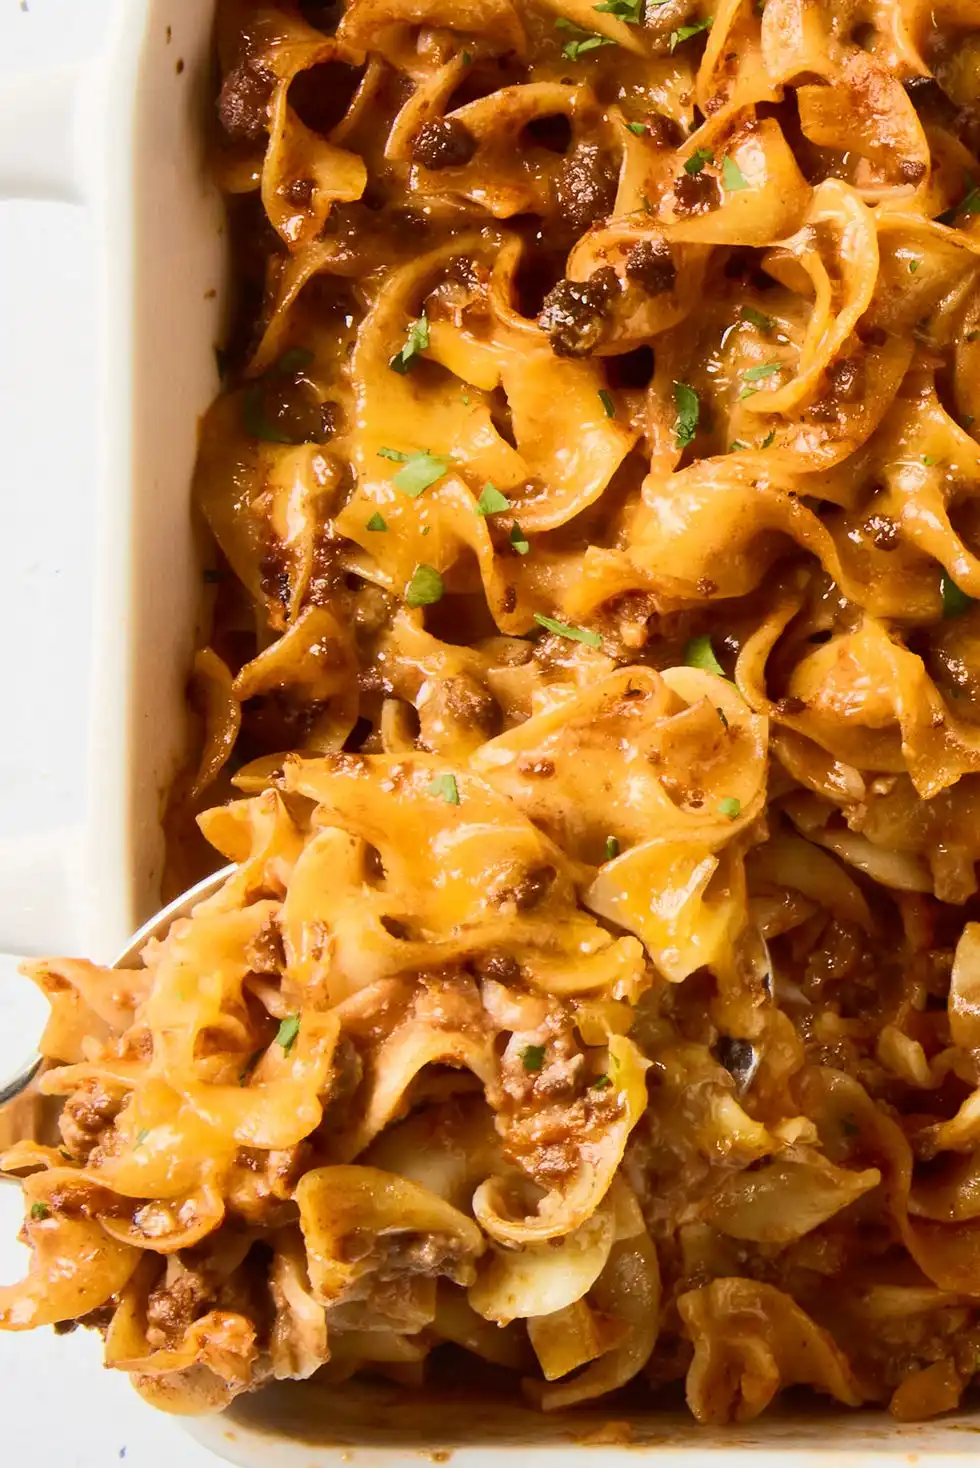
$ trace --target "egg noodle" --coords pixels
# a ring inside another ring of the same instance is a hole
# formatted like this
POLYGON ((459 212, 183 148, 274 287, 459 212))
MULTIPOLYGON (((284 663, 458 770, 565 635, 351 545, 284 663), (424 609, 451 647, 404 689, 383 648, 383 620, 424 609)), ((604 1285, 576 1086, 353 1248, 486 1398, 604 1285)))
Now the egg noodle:
POLYGON ((59 959, 32 966, 51 1003, 41 1091, 61 1100, 61 1148, 22 1140, 2 1164, 22 1178, 32 1263, 25 1282, 0 1290, 0 1326, 98 1325, 107 1361, 165 1409, 207 1411, 271 1379, 379 1373, 422 1386, 449 1344, 502 1369, 545 1411, 593 1401, 630 1382, 643 1399, 678 1381, 700 1422, 746 1421, 792 1384, 912 1420, 956 1407, 980 1362, 980 563, 980 0, 348 0, 348 6, 231 0, 218 8, 221 94, 212 153, 228 206, 238 292, 220 396, 204 423, 195 495, 215 539, 213 638, 193 670, 204 755, 174 798, 199 824, 235 874, 128 972, 59 959))

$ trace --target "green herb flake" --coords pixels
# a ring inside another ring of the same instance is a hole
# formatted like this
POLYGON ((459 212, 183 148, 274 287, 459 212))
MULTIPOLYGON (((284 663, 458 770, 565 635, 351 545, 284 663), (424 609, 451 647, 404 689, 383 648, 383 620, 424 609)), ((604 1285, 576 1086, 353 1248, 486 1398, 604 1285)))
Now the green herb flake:
POLYGON ((545 629, 557 635, 595 647, 601 647, 601 637, 593 630, 571 626, 538 613, 534 613, 534 620, 545 629))
POLYGON ((644 0, 603 0, 603 3, 594 5, 593 9, 599 13, 610 14, 627 24, 636 25, 642 24, 644 17, 644 0))
POLYGON ((605 860, 610 861, 616 858, 620 853, 620 844, 618 840, 615 836, 607 836, 605 843, 605 860))
POLYGON ((739 440, 734 440, 729 447, 729 452, 735 452, 744 450, 748 447, 745 443, 739 440))
POLYGON ((739 816, 741 812, 741 803, 739 799, 734 797, 725 797, 718 803, 718 813, 723 816, 732 821, 736 820, 739 816))
POLYGON ((613 1083, 610 1077, 606 1074, 601 1074, 591 1084, 590 1089, 603 1090, 611 1087, 613 1083))
POLYGON ((470 397, 465 393, 460 395, 460 400, 463 405, 468 407, 470 404, 470 397))
POLYGON ((706 164, 712 164, 714 160, 714 154, 712 150, 704 148, 698 148, 684 164, 684 171, 690 176, 697 176, 702 170, 706 164))
POLYGON ((565 17, 559 17, 554 23, 556 29, 571 33, 572 37, 562 48, 562 55, 568 59, 576 61, 583 55, 602 47, 617 44, 614 40, 596 33, 586 31, 565 17))
POLYGON ((732 157, 726 156, 722 161, 722 180, 724 188, 729 192, 746 191, 750 186, 744 175, 732 157))
POLYGON ((675 51, 678 45, 697 35, 710 29, 713 19, 709 17, 689 25, 682 26, 670 33, 670 42, 669 47, 671 54, 675 51))
POLYGON ((715 655, 710 634, 703 634, 689 640, 685 646, 683 659, 684 665, 695 668, 724 677, 724 672, 715 655))
POLYGON ((697 433, 700 414, 700 405, 697 392, 687 384, 676 382, 673 383, 675 405, 678 415, 674 425, 676 446, 680 451, 692 443, 697 433))
POLYGON ((771 429, 762 442, 760 448, 765 449, 771 446, 775 438, 775 429, 771 429))
POLYGON ((933 467, 939 463, 939 456, 925 454, 921 456, 922 463, 927 467, 933 467))
POLYGON ((37 1221, 42 1221, 50 1217, 50 1210, 46 1204, 37 1200, 31 1205, 30 1212, 31 1219, 37 1221))
POLYGON ((940 589, 942 601, 942 614, 944 619, 952 619, 963 615, 974 603, 974 599, 962 591, 947 573, 943 571, 940 581, 940 589))
POLYGON ((411 457, 407 454, 389 447, 381 447, 378 451, 378 456, 393 462, 404 463, 411 457))
POLYGON ((420 564, 416 568, 406 589, 405 598, 408 607, 417 607, 431 605, 440 601, 444 594, 444 581, 437 569, 425 564, 420 564))
POLYGON ((921 262, 919 259, 912 259, 909 263, 908 268, 910 274, 915 274, 919 269, 921 262))
POLYGON ((627 129, 636 136, 643 136, 646 132, 646 125, 640 121, 626 122, 627 129))
POLYGON ((966 174, 964 182, 967 190, 962 199, 954 206, 937 217, 937 222, 947 225, 953 225, 958 215, 980 213, 980 186, 976 185, 970 176, 966 174))
POLYGON ((967 332, 965 336, 965 342, 972 343, 980 340, 980 329, 974 329, 967 332))
POLYGON ((523 556, 528 554, 531 548, 529 542, 521 530, 517 522, 514 522, 511 529, 510 536, 510 544, 517 554, 523 556))
POLYGON ((429 324, 424 310, 420 317, 408 325, 406 344, 389 360, 389 368, 400 375, 404 375, 410 371, 415 359, 430 347, 429 324))
POLYGON ((468 51, 464 50, 462 54, 462 61, 465 66, 469 66, 472 61, 472 56, 468 51))
POLYGON ((603 407, 606 417, 611 419, 615 417, 615 406, 609 392, 605 388, 598 391, 598 396, 603 407))
POLYGON ((427 451, 422 451, 406 458, 402 467, 395 475, 393 481, 396 488, 410 498, 416 498, 426 489, 438 482, 448 471, 450 462, 449 457, 434 455, 427 451))
POLYGON ((750 386, 746 386, 739 392, 737 400, 742 401, 756 395, 759 390, 756 388, 750 386))
POLYGON ((757 327, 760 331, 767 332, 772 331, 776 324, 773 318, 749 306, 745 306, 741 309, 740 316, 741 320, 757 327))
POLYGON ((476 507, 477 513, 482 516, 503 512, 510 508, 510 500, 489 481, 486 481, 476 507))
POLYGON ((296 1041, 300 1029, 301 1017, 298 1013, 284 1018, 281 1022, 275 1039, 287 1055, 296 1041))
POLYGON ((387 523, 379 512, 374 512, 366 524, 366 530, 373 532, 382 532, 388 529, 387 523))
POLYGON ((427 788, 427 793, 440 797, 447 804, 458 806, 461 802, 456 778, 453 773, 445 773, 436 777, 427 788))
POLYGON ((780 372, 784 365, 777 360, 747 369, 743 375, 745 382, 751 382, 760 381, 780 372))
POLYGON ((150 1135, 150 1129, 141 1129, 137 1134, 135 1141, 135 1146, 142 1146, 150 1135))
POLYGON ((537 1073, 542 1070, 545 1053, 545 1045, 527 1045, 521 1053, 522 1064, 526 1072, 537 1073))

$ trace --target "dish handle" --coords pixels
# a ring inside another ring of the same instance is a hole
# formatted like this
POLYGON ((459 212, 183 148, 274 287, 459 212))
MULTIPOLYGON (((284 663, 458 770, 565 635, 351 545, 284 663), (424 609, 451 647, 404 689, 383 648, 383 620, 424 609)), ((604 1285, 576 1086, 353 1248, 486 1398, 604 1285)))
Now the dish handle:
POLYGON ((86 202, 84 127, 89 92, 87 68, 79 66, 62 66, 14 78, 0 86, 0 199, 35 199, 78 204, 86 202))

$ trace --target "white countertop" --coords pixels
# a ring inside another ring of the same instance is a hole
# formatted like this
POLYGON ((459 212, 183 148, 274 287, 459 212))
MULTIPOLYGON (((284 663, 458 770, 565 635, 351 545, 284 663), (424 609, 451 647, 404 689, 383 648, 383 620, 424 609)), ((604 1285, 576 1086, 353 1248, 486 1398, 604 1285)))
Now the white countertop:
MULTIPOLYGON (((23 929, 23 884, 16 881, 27 848, 46 832, 76 832, 83 818, 87 691, 91 665, 92 497, 95 468, 94 266, 91 228, 82 209, 33 202, 0 204, 0 427, 4 448, 0 528, 4 550, 4 573, 0 581, 0 620, 5 630, 7 660, 0 738, 0 951, 15 945, 11 934, 23 929)), ((4 1418, 2 1461, 37 1468, 105 1468, 124 1460, 128 1468, 214 1468, 219 1460, 189 1439, 178 1423, 146 1408, 122 1375, 102 1369, 100 1338, 82 1330, 60 1339, 47 1331, 0 1335, 0 1412, 4 1418)), ((34 68, 86 59, 100 46, 114 0, 0 0, 0 83, 34 68)), ((23 1274, 27 1252, 14 1242, 21 1214, 19 1189, 0 1182, 0 1284, 23 1274)), ((59 947, 67 932, 54 893, 36 893, 41 914, 59 947)))

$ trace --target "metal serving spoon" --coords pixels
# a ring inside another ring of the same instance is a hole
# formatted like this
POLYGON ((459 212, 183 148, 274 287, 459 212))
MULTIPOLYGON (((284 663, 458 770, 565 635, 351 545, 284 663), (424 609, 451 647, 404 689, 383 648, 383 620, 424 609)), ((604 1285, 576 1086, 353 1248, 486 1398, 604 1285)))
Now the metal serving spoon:
MULTIPOLYGON (((132 967, 138 963, 140 951, 149 940, 164 935, 174 921, 189 914, 193 907, 217 891, 235 869, 233 865, 219 870, 185 891, 159 911, 134 934, 125 948, 117 957, 112 966, 118 969, 132 967)), ((24 1092, 37 1073, 42 1061, 36 1045, 31 1044, 23 1058, 7 1063, 9 1069, 0 1062, 0 1107, 12 1101, 24 1092)), ((7 969, 13 977, 21 960, 11 955, 0 955, 0 970, 7 969)), ((0 993, 0 1015, 4 1012, 6 1005, 0 993)), ((16 1024, 9 1029, 19 1030, 16 1024)), ((30 1013, 25 1006, 24 1013, 30 1013)))

